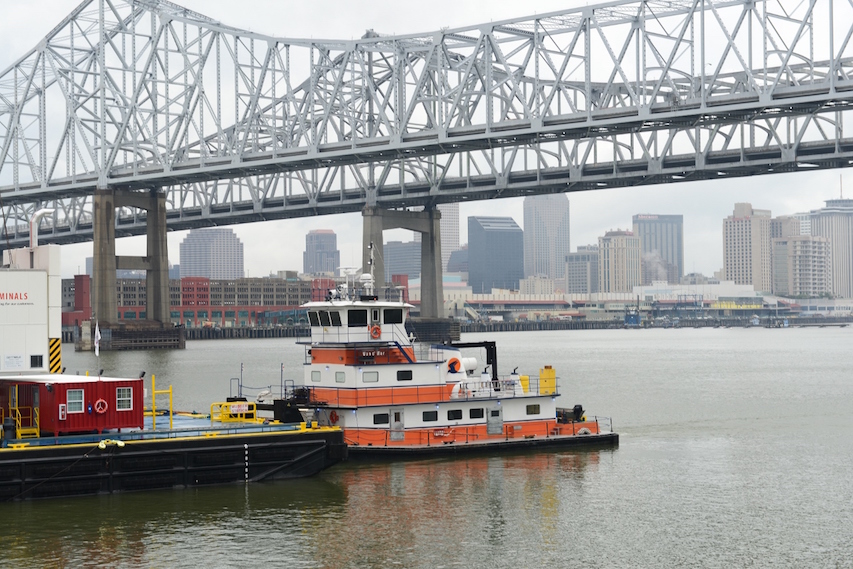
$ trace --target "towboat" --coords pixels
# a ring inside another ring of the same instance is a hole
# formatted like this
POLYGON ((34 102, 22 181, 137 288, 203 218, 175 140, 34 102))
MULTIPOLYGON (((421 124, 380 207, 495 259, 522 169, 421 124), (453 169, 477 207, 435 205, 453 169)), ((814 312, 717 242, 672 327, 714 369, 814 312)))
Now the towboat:
POLYGON ((343 284, 327 293, 325 300, 305 303, 312 337, 306 344, 303 380, 294 384, 287 397, 288 408, 299 407, 308 421, 316 421, 320 426, 342 426, 349 456, 465 452, 536 446, 615 445, 619 442, 608 417, 587 416, 580 404, 569 409, 556 407, 561 388, 554 368, 545 364, 536 376, 516 372, 500 376, 495 342, 425 344, 418 342, 406 326, 412 306, 399 298, 381 300, 373 292, 373 277, 367 273, 359 278, 360 289, 343 284))

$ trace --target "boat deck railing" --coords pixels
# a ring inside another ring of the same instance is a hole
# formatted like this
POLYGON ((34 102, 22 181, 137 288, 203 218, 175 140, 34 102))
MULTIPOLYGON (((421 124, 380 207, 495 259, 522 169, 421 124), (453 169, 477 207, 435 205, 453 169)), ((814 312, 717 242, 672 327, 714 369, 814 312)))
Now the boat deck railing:
POLYGON ((389 405, 394 405, 494 399, 529 398, 548 396, 559 397, 559 385, 556 379, 541 381, 538 377, 530 376, 524 384, 520 379, 512 378, 500 379, 496 381, 489 379, 469 379, 455 383, 404 386, 346 387, 339 387, 315 385, 295 387, 285 395, 289 398, 301 398, 306 405, 319 405, 350 408, 389 405))
POLYGON ((125 442, 132 441, 145 441, 200 437, 205 438, 246 434, 291 432, 296 433, 310 430, 339 429, 336 427, 320 427, 315 424, 297 423, 284 424, 270 421, 265 423, 252 422, 240 423, 214 423, 208 415, 177 413, 173 415, 174 427, 168 429, 168 421, 161 420, 154 429, 152 417, 145 417, 145 428, 118 432, 112 431, 101 433, 67 435, 57 436, 45 436, 35 439, 12 439, 3 441, 7 447, 19 448, 25 446, 29 447, 78 444, 97 444, 104 440, 125 442))

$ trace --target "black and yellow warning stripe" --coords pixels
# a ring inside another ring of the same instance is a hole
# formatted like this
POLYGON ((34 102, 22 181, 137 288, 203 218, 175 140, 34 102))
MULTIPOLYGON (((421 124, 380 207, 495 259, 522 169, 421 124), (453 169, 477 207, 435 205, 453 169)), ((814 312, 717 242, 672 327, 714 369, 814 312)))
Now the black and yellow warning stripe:
POLYGON ((61 338, 49 338, 49 369, 50 373, 60 373, 62 368, 61 363, 61 338))

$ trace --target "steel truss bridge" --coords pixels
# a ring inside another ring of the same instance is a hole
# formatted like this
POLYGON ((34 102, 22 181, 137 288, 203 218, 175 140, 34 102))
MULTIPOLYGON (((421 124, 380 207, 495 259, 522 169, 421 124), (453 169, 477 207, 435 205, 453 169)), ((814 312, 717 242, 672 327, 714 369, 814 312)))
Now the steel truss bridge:
MULTIPOLYGON (((43 241, 65 243, 92 240, 92 195, 96 189, 158 191, 166 194, 168 227, 177 229, 381 208, 429 207, 437 203, 850 166, 853 155, 853 139, 844 133, 853 116, 853 0, 624 0, 530 17, 416 35, 388 37, 371 32, 355 41, 285 39, 236 29, 164 0, 85 0, 30 51, 0 75, 0 206, 3 216, 2 246, 25 244, 33 212, 46 207, 55 209, 39 223, 43 241)), ((122 208, 116 218, 117 236, 145 233, 145 210, 122 208)))

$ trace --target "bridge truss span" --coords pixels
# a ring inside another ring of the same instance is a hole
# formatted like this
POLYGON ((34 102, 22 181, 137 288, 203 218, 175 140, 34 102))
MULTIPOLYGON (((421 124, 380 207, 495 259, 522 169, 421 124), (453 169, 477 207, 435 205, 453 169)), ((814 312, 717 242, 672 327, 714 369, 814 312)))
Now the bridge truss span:
MULTIPOLYGON (((354 41, 294 40, 238 30, 164 0, 86 0, 31 51, 0 75, 0 200, 7 239, 18 243, 26 239, 30 216, 45 205, 55 212, 43 219, 40 234, 46 240, 65 242, 91 240, 93 191, 98 188, 145 190, 157 187, 166 193, 168 226, 173 229, 360 210, 366 206, 409 207, 445 202, 849 166, 853 139, 845 136, 853 99, 853 7, 849 0, 624 0, 572 10, 417 35, 387 37, 371 32, 354 41)), ((144 234, 145 212, 126 208, 117 217, 117 235, 144 234)))

